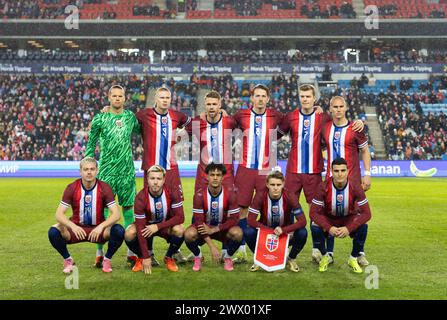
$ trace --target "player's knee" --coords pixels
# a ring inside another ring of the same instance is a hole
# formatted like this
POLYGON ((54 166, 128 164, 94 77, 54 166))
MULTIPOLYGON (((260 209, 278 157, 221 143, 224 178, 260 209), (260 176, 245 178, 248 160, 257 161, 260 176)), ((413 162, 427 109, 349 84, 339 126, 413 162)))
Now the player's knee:
POLYGON ((183 236, 185 231, 183 225, 177 225, 172 228, 172 235, 176 236, 177 237, 181 237, 183 236))
POLYGON ((63 235, 61 234, 60 230, 55 226, 52 226, 48 231, 48 236, 50 240, 53 239, 57 238, 63 235))
POLYGON ((134 224, 131 224, 125 231, 125 239, 126 241, 130 241, 134 240, 137 234, 137 231, 134 224))
POLYGON ((243 231, 243 235, 246 240, 251 238, 256 237, 256 231, 257 233, 256 229, 249 227, 248 227, 243 231))
POLYGON ((237 226, 233 226, 235 227, 230 228, 229 233, 229 237, 231 240, 240 242, 242 240, 243 236, 243 232, 241 228, 237 226))
POLYGON ((308 234, 306 228, 302 228, 297 230, 296 230, 293 235, 293 236, 297 243, 298 242, 306 242, 308 234))
POLYGON ((317 225, 313 223, 312 222, 310 229, 311 227, 311 231, 313 234, 317 234, 322 232, 322 229, 317 225))
POLYGON ((125 235, 125 231, 122 225, 120 224, 115 224, 111 227, 110 232, 110 234, 120 239, 124 239, 125 235))
POLYGON ((187 228, 184 234, 185 240, 187 242, 192 242, 197 240, 198 238, 198 233, 195 227, 191 226, 192 227, 187 228))

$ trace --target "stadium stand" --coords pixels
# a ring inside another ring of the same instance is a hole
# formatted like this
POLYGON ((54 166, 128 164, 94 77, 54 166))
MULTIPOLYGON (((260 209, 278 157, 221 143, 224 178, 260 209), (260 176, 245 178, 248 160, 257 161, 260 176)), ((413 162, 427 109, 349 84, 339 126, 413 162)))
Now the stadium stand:
MULTIPOLYGON (((214 5, 214 10, 198 10, 198 4, 196 0, 188 0, 186 6, 186 19, 239 19, 243 18, 260 19, 353 19, 357 17, 352 5, 352 0, 317 0, 313 1, 299 0, 244 0, 240 1, 228 0, 215 0, 214 5)), ((81 19, 175 19, 177 15, 177 7, 162 9, 152 0, 118 0, 114 1, 98 0, 32 0, 24 1, 0 0, 0 18, 17 19, 63 19, 67 15, 63 12, 67 5, 76 5, 79 9, 81 19)), ((429 3, 423 0, 364 0, 364 6, 373 5, 378 6, 380 17, 385 18, 446 18, 447 4, 442 2, 438 3, 429 3)))

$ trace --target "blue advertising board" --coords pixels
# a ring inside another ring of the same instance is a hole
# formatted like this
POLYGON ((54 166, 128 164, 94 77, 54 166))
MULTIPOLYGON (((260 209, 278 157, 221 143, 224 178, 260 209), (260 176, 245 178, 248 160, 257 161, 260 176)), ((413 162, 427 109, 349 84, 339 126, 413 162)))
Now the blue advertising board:
MULTIPOLYGON (((0 161, 0 177, 79 177, 79 161, 0 161)), ((372 177, 447 177, 447 161, 372 161, 371 168, 372 177)), ((178 161, 181 177, 195 177, 197 165, 197 161, 178 161)), ((143 173, 140 169, 141 165, 141 161, 135 161, 134 163, 137 177, 143 177, 143 173)), ((279 161, 278 164, 282 168, 282 172, 285 172, 287 161, 279 161)))

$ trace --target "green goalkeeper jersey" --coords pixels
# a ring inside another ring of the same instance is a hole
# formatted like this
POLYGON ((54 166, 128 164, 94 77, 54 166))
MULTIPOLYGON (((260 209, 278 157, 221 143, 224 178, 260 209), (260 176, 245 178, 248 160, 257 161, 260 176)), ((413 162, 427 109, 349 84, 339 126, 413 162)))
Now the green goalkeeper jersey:
POLYGON ((134 113, 128 110, 124 110, 121 114, 115 114, 108 112, 98 114, 92 119, 88 143, 84 156, 94 157, 94 152, 99 138, 100 148, 99 173, 98 177, 101 181, 104 177, 113 176, 135 175, 135 171, 132 154, 132 148, 131 137, 133 133, 140 133, 141 129, 134 113))

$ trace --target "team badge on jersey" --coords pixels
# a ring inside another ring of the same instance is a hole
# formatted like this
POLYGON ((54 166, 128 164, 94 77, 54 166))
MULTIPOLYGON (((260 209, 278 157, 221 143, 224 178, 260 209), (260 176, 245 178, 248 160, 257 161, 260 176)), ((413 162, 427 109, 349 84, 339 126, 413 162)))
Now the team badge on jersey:
POLYGON ((219 205, 220 204, 216 201, 213 201, 211 205, 212 209, 217 209, 219 205))
POLYGON ((85 198, 85 202, 87 203, 91 203, 92 199, 92 196, 90 195, 86 195, 85 198))
POLYGON ((123 127, 123 123, 122 120, 116 120, 115 125, 118 127, 123 127))
POLYGON ((266 238, 265 246, 269 252, 274 252, 278 247, 278 242, 279 244, 278 238, 279 237, 274 234, 268 234, 266 238))
POLYGON ((255 120, 257 124, 261 123, 262 121, 262 120, 261 116, 256 116, 255 120))
POLYGON ((340 135, 341 135, 339 131, 336 131, 334 134, 334 138, 335 140, 339 140, 340 139, 340 135))
POLYGON ((165 125, 166 125, 168 121, 167 117, 162 117, 161 120, 162 124, 165 125))
POLYGON ((337 201, 339 202, 343 202, 344 197, 342 196, 344 195, 341 194, 337 195, 337 201))
POLYGON ((156 209, 158 210, 162 209, 163 205, 161 202, 157 202, 156 205, 156 209))
POLYGON ((211 129, 211 133, 213 136, 217 136, 218 132, 217 128, 213 128, 211 129))
POLYGON ((304 127, 306 127, 306 128, 310 126, 310 120, 309 119, 305 119, 304 122, 304 127))
POLYGON ((279 206, 272 206, 272 212, 276 214, 279 212, 279 206))

